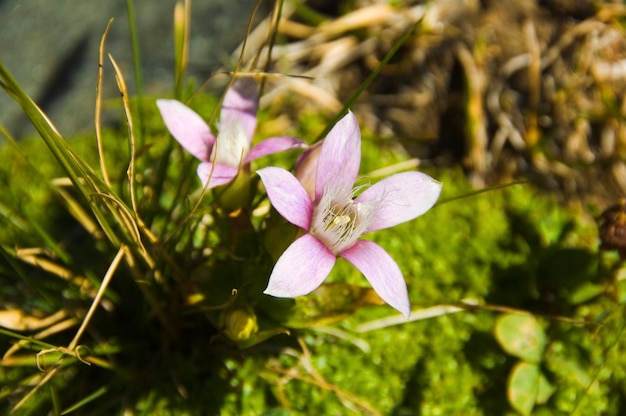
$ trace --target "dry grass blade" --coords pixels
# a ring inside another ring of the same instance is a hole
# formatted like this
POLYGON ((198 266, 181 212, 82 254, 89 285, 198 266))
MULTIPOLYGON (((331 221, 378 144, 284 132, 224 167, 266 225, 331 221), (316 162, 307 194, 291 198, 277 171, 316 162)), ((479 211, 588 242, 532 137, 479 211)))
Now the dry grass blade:
MULTIPOLYGON (((278 27, 282 16, 284 5, 284 0, 280 0, 275 2, 268 30, 266 44, 268 45, 267 52, 267 59, 268 65, 264 68, 264 72, 268 72, 270 62, 273 48, 275 44, 276 36, 278 32, 278 27)), ((258 59, 260 56, 261 48, 258 48, 258 52, 255 59, 251 64, 251 68, 258 66, 258 59)), ((260 87, 260 91, 263 92, 265 79, 263 79, 260 87)), ((249 37, 253 31, 250 27, 246 36, 249 37)))
POLYGON ((487 142, 488 144, 487 121, 482 98, 487 85, 487 81, 484 69, 484 59, 481 55, 480 47, 475 47, 474 53, 470 52, 465 46, 459 46, 457 53, 458 58, 464 70, 467 86, 467 92, 468 96, 466 105, 468 154, 467 161, 468 167, 477 174, 472 178, 475 186, 484 186, 483 180, 488 167, 487 142))
POLYGON ((30 315, 19 309, 9 309, 0 311, 0 326, 13 330, 20 331, 32 331, 44 328, 56 323, 67 316, 67 313, 63 310, 57 311, 57 312, 45 317, 41 317, 30 315))
POLYGON ((138 221, 128 207, 117 200, 113 197, 107 194, 95 194, 94 197, 99 197, 110 202, 111 205, 115 207, 116 215, 119 219, 120 223, 124 228, 133 244, 132 246, 143 260, 150 270, 155 270, 155 262, 143 243, 141 233, 138 225, 138 221))
MULTIPOLYGON (((263 1, 261 0, 257 0, 249 19, 247 29, 246 35, 243 42, 241 47, 241 51, 238 57, 234 68, 232 72, 233 75, 230 78, 220 98, 219 102, 221 103, 223 100, 227 91, 231 88, 232 85, 235 81, 241 68, 244 64, 244 58, 249 35, 252 31, 254 26, 254 20, 255 16, 263 1)), ((220 106, 216 106, 208 120, 211 125, 217 116, 220 106)))
POLYGON ((135 182, 135 141, 132 117, 126 84, 122 72, 114 59, 109 53, 109 58, 111 61, 115 71, 115 76, 122 99, 124 109, 127 123, 129 150, 129 163, 127 171, 127 175, 129 184, 129 191, 133 213, 137 214, 137 208, 135 182))
POLYGON ((372 171, 367 174, 362 176, 362 178, 381 177, 391 176, 392 175, 401 172, 415 169, 419 167, 420 163, 419 159, 414 158, 385 167, 372 171))
POLYGON ((530 19, 524 25, 524 36, 529 54, 528 76, 529 84, 529 113, 527 119, 527 131, 526 140, 528 147, 532 148, 538 141, 540 137, 540 133, 538 123, 538 117, 541 94, 540 90, 541 78, 541 51, 537 35, 535 26, 530 19))
POLYGON ((127 251, 127 246, 122 246, 111 263, 104 277, 96 295, 93 300, 92 304, 75 336, 68 346, 68 350, 74 350, 93 315, 103 296, 112 278, 118 267, 121 260, 127 251))
MULTIPOLYGON (((53 155, 82 195, 88 200, 91 193, 98 189, 99 185, 107 186, 99 180, 89 165, 75 155, 67 143, 47 116, 24 91, 4 66, 0 62, 0 84, 22 108, 24 112, 29 118, 50 150, 53 155)), ((115 243, 118 239, 109 220, 97 205, 92 205, 93 212, 109 238, 115 243)))
POLYGON ((562 316, 544 315, 502 305, 480 304, 473 300, 466 300, 456 304, 444 304, 411 311, 411 315, 408 319, 403 316, 399 315, 392 316, 364 323, 358 326, 356 330, 360 333, 386 328, 391 326, 402 325, 411 322, 434 318, 465 311, 468 312, 481 310, 502 313, 515 314, 531 316, 542 316, 546 318, 582 326, 589 325, 589 322, 583 320, 562 316))
POLYGON ((289 369, 285 369, 279 366, 272 365, 268 365, 267 370, 279 374, 283 375, 283 380, 277 383, 279 390, 279 398, 283 399, 283 406, 290 408, 289 404, 283 391, 283 386, 290 380, 299 380, 333 392, 346 408, 358 414, 364 414, 376 416, 382 416, 381 412, 362 399, 340 389, 333 384, 325 380, 314 367, 311 361, 311 354, 308 348, 302 339, 298 337, 298 341, 302 349, 302 353, 297 354, 299 361, 299 367, 304 369, 308 375, 302 375, 297 367, 289 369))
POLYGON ((405 324, 411 322, 423 320, 459 312, 466 310, 457 306, 445 305, 440 305, 412 311, 408 320, 405 316, 397 315, 372 321, 361 324, 356 329, 357 332, 362 333, 380 329, 392 326, 405 324))
POLYGON ((56 347, 40 351, 37 357, 38 366, 41 368, 39 361, 42 355, 51 352, 58 352, 62 354, 52 369, 48 371, 44 377, 34 386, 32 390, 21 399, 14 407, 11 411, 15 412, 56 374, 65 356, 70 355, 87 364, 90 364, 89 360, 83 359, 78 350, 79 348, 78 343, 88 325, 106 290, 121 261, 128 252, 127 246, 122 246, 113 260, 107 271, 87 313, 82 322, 74 337, 67 347, 56 347))
POLYGON ((104 48, 106 37, 114 19, 110 19, 102 36, 99 49, 98 75, 96 91, 95 124, 95 130, 100 166, 104 182, 110 186, 111 184, 109 178, 104 155, 104 150, 102 141, 101 122, 102 92, 102 86, 104 66, 104 48))
MULTIPOLYGON (((298 109, 326 110, 350 99, 351 92, 364 82, 367 75, 415 20, 422 19, 422 23, 367 89, 364 99, 355 102, 353 108, 365 125, 386 136, 402 138, 407 147, 423 158, 450 157, 466 166, 476 187, 514 180, 534 172, 540 185, 560 188, 565 195, 616 196, 626 192, 622 175, 626 145, 626 94, 626 47, 623 23, 625 5, 602 2, 592 7, 590 2, 577 2, 577 12, 558 9, 553 6, 516 2, 434 1, 415 6, 366 0, 334 16, 327 14, 320 20, 310 19, 297 8, 295 15, 290 9, 281 19, 277 29, 289 39, 285 44, 274 45, 270 66, 262 53, 259 63, 268 72, 310 76, 312 86, 289 79, 269 89, 266 99, 282 99, 293 93, 306 99, 297 101, 298 109)), ((249 45, 264 48, 264 38, 259 34, 250 38, 249 45)), ((268 19, 264 24, 264 32, 272 21, 268 19)))
POLYGON ((17 249, 15 253, 15 257, 28 264, 30 264, 54 275, 75 285, 83 290, 89 290, 91 285, 88 280, 84 276, 78 275, 68 268, 54 262, 54 261, 33 253, 32 249, 17 249))
POLYGON ((17 403, 15 405, 11 410, 12 414, 21 408, 33 395, 38 392, 41 387, 42 387, 55 376, 58 371, 60 367, 57 366, 53 368, 45 374, 29 392, 17 403))
POLYGON ((386 24, 392 19, 397 18, 396 11, 393 7, 386 3, 376 3, 355 10, 340 17, 334 20, 325 22, 320 25, 319 29, 321 33, 331 37, 351 31, 378 25, 386 24))
MULTIPOLYGON (((78 323, 78 319, 72 317, 60 322, 56 323, 45 329, 41 331, 34 334, 31 338, 37 340, 41 340, 55 334, 66 330, 76 326, 78 323)), ((3 365, 8 365, 7 360, 14 354, 31 341, 20 340, 5 352, 2 362, 3 365)))
POLYGON ((63 188, 73 186, 69 178, 56 178, 52 182, 65 205, 68 211, 95 240, 101 240, 105 236, 100 226, 94 221, 92 217, 72 195, 63 188))
POLYGON ((141 235, 138 228, 133 214, 128 207, 112 195, 105 193, 95 193, 91 196, 95 199, 101 199, 106 202, 111 212, 117 220, 119 225, 123 227, 128 238, 134 245, 140 248, 142 252, 147 252, 141 240, 141 235))

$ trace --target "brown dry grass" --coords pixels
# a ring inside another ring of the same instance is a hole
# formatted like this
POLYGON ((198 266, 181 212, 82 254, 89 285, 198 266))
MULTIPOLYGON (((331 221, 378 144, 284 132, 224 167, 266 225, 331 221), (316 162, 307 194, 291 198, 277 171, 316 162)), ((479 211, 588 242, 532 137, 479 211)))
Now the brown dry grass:
MULTIPOLYGON (((259 54, 258 67, 285 74, 302 75, 311 79, 292 77, 271 85, 267 100, 294 95, 302 98, 293 114, 305 107, 336 113, 398 40, 418 20, 419 27, 361 96, 354 109, 363 123, 384 136, 399 138, 412 155, 442 166, 461 163, 476 187, 524 178, 567 197, 593 197, 603 206, 626 194, 626 39, 624 25, 626 6, 618 1, 600 3, 588 1, 520 1, 434 0, 426 3, 406 2, 394 7, 380 0, 358 0, 350 11, 339 12, 327 4, 318 4, 316 9, 326 17, 320 24, 312 23, 286 5, 279 26, 279 39, 268 62, 266 49, 259 54)), ((248 41, 251 52, 264 41, 267 28, 261 25, 248 41)))

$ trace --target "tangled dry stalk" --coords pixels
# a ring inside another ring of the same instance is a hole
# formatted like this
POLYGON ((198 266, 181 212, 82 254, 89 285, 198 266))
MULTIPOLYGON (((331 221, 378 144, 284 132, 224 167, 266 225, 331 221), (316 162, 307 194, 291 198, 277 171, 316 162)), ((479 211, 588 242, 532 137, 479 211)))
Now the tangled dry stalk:
MULTIPOLYGON (((305 18, 301 10, 290 10, 286 4, 278 28, 279 40, 270 54, 264 49, 259 55, 258 67, 277 72, 311 78, 291 77, 270 88, 269 101, 292 92, 302 98, 297 104, 336 113, 403 34, 418 20, 419 27, 359 99, 355 109, 364 123, 384 136, 397 137, 413 155, 441 165, 460 160, 475 185, 479 186, 519 179, 528 179, 568 197, 595 197, 603 205, 626 194, 626 39, 624 25, 626 6, 620 1, 521 1, 435 0, 428 2, 403 2, 395 7, 383 0, 359 0, 348 13, 339 13, 327 4, 314 5, 325 18, 320 22, 305 18)), ((248 40, 250 52, 261 46, 270 24, 267 20, 248 40)))

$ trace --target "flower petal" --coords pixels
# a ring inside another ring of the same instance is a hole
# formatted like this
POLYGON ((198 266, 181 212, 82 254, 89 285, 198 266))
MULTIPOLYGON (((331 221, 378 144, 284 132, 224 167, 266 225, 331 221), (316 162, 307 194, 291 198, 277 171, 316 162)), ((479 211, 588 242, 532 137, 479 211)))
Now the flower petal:
POLYGON ((215 139, 209 127, 201 117, 195 112, 177 100, 169 99, 160 99, 155 102, 159 109, 165 124, 172 135, 181 145, 184 148, 200 160, 207 162, 209 159, 215 139))
POLYGON ((340 256, 349 261, 361 271, 381 298, 408 318, 410 314, 410 304, 406 284, 402 274, 397 264, 382 247, 371 241, 365 240, 359 240, 350 248, 340 253, 340 256))
POLYGON ((236 124, 238 129, 244 132, 249 143, 251 142, 255 131, 257 121, 258 101, 257 83, 252 78, 243 78, 234 82, 225 95, 221 110, 219 128, 232 130, 229 126, 236 124))
POLYGON ((310 228, 313 207, 313 203, 306 191, 298 181, 291 173, 284 169, 276 167, 267 167, 257 171, 262 180, 271 203, 278 212, 286 219, 293 224, 307 230, 310 228))
POLYGON ((307 144, 301 139, 295 137, 283 136, 266 139, 259 143, 250 150, 243 163, 248 163, 261 157, 278 152, 297 149, 307 148, 307 144))
POLYGON ((373 220, 366 232, 391 227, 415 218, 423 214, 433 206, 439 197, 443 185, 429 176, 420 172, 403 172, 384 179, 371 186, 355 199, 356 202, 379 201, 373 220))
POLYGON ((205 186, 209 189, 231 182, 238 174, 239 168, 228 165, 217 163, 204 162, 200 164, 197 169, 197 173, 203 184, 205 186), (210 182, 207 186, 206 183, 210 178, 210 182))
POLYGON ((277 297, 293 297, 305 295, 318 288, 330 272, 336 261, 336 257, 318 240, 312 234, 306 234, 293 242, 285 251, 278 260, 271 274, 268 285, 263 293, 277 297))
POLYGON ((340 189, 346 189, 351 191, 359 171, 361 154, 361 137, 359 127, 356 118, 352 112, 348 112, 330 131, 324 141, 319 156, 316 174, 315 199, 319 200, 327 185, 331 185, 335 188, 340 189))

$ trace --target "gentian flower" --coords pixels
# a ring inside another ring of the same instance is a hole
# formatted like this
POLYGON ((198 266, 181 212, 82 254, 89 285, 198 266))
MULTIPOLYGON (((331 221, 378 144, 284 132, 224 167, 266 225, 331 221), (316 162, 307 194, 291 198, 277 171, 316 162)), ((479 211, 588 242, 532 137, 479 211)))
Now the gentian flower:
POLYGON ((270 202, 285 219, 306 231, 287 248, 278 260, 272 271, 265 294, 278 297, 294 297, 308 294, 322 284, 335 264, 337 256, 343 257, 359 269, 382 299, 406 316, 410 316, 410 305, 406 284, 398 265, 384 249, 372 241, 358 239, 364 234, 396 225, 415 218, 429 210, 437 200, 442 187, 441 183, 420 172, 406 172, 395 174, 374 184, 355 197, 360 188, 353 189, 360 165, 360 132, 355 116, 350 112, 334 126, 323 142, 317 161, 314 196, 310 197, 304 186, 289 171, 276 167, 267 167, 257 171, 263 182, 270 202))
POLYGON ((198 114, 177 100, 169 99, 158 99, 157 105, 168 129, 173 136, 184 148, 201 161, 197 172, 203 184, 209 188, 229 183, 237 176, 241 169, 248 166, 251 161, 276 152, 307 147, 301 139, 285 136, 269 138, 250 148, 257 122, 258 95, 256 82, 248 77, 236 81, 226 93, 221 110, 217 137, 212 133, 211 129, 198 114))

